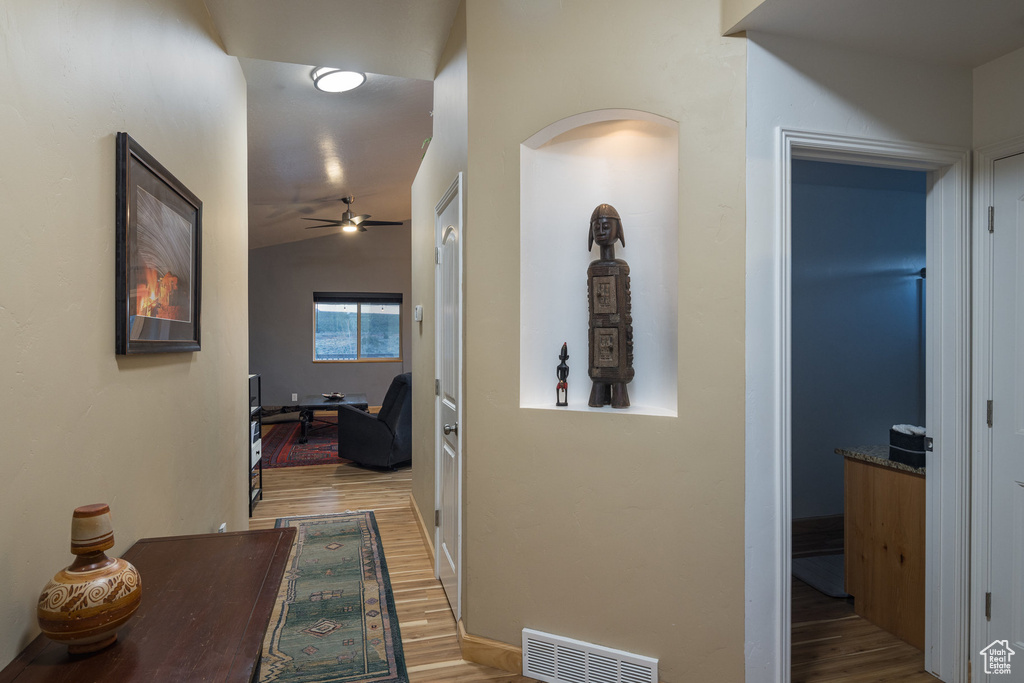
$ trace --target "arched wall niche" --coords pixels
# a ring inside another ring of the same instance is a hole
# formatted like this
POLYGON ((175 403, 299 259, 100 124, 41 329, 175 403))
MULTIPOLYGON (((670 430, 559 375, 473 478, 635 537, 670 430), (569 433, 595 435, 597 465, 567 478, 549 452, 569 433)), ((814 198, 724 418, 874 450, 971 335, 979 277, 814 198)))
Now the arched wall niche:
POLYGON ((626 246, 616 243, 616 256, 629 263, 631 281, 635 379, 628 385, 631 407, 613 412, 669 416, 677 416, 678 171, 679 167, 678 123, 669 119, 637 110, 609 109, 583 113, 554 122, 521 144, 521 210, 520 405, 524 408, 600 412, 614 409, 588 407, 591 384, 587 371, 588 308, 586 274, 589 263, 598 257, 598 247, 587 251, 589 220, 593 209, 601 203, 613 204, 622 218, 626 246), (555 407, 556 368, 562 343, 569 343, 569 407, 555 407))

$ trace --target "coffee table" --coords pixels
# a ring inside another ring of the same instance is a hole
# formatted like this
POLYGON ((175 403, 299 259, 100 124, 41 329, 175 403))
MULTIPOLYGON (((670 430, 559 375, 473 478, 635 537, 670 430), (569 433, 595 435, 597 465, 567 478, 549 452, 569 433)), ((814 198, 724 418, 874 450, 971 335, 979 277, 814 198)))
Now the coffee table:
POLYGON ((314 419, 314 411, 321 411, 332 410, 339 413, 344 405, 364 411, 368 410, 367 398, 365 394, 345 394, 344 399, 328 399, 321 395, 315 395, 303 396, 298 405, 300 416, 301 432, 299 443, 307 443, 309 429, 314 419))
POLYGON ((119 631, 116 644, 90 655, 69 656, 66 646, 55 643, 40 635, 0 673, 0 683, 41 683, 107 681, 153 683, 167 681, 215 681, 219 683, 249 683, 258 680, 262 645, 295 537, 295 529, 276 529, 144 539, 138 541, 122 556, 138 568, 142 583, 142 600, 136 615, 119 631))

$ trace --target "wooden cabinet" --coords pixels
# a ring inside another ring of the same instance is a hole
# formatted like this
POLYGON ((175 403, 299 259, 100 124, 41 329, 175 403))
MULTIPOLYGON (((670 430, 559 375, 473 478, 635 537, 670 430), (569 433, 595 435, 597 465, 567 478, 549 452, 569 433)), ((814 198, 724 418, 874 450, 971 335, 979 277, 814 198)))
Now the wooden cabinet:
POLYGON ((261 378, 259 374, 251 374, 249 378, 249 417, 247 442, 249 446, 246 455, 246 467, 249 484, 249 516, 251 517, 257 501, 262 499, 262 444, 261 433, 262 429, 261 378))
POLYGON ((845 565, 846 591, 853 596, 855 612, 919 649, 924 649, 925 620, 925 475, 863 461, 847 456, 845 460, 845 565))

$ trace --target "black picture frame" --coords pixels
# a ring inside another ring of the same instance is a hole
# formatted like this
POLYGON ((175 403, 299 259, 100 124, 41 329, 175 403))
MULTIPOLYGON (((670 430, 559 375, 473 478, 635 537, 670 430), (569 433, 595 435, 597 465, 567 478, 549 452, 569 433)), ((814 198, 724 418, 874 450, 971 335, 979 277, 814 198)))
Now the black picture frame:
POLYGON ((200 351, 202 202, 126 132, 116 134, 116 286, 115 345, 117 355, 200 351))

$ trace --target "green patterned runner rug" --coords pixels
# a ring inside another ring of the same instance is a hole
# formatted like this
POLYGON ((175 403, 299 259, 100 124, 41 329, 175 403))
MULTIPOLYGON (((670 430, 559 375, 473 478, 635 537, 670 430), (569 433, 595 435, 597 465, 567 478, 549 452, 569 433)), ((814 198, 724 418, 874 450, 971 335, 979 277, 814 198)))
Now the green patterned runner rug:
POLYGON ((397 615, 380 538, 373 511, 277 519, 276 527, 297 527, 297 537, 264 645, 260 683, 408 683, 408 678, 401 643, 397 615))

